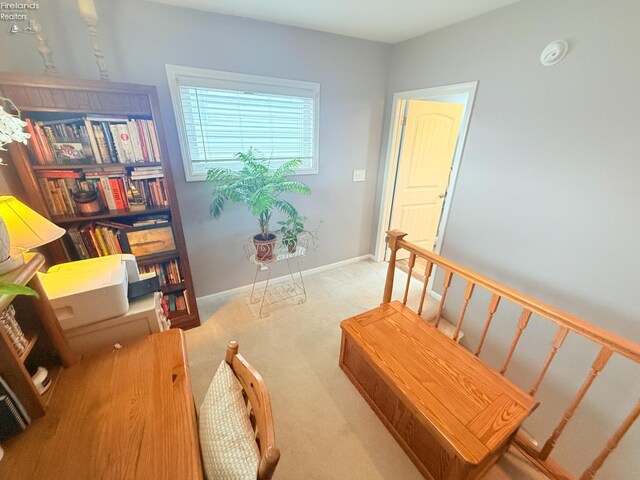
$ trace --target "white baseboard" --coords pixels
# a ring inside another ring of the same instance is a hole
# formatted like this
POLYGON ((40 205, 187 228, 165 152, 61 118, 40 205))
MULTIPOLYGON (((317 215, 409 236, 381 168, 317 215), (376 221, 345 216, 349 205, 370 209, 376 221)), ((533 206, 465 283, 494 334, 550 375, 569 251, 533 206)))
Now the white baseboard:
MULTIPOLYGON (((314 268, 301 271, 303 276, 307 277, 321 272, 366 260, 373 260, 373 256, 369 254, 364 255, 329 264, 314 268)), ((253 286, 252 284, 242 286, 216 293, 214 293, 195 298, 197 302, 204 301, 212 301, 217 299, 229 297, 239 293, 250 292, 253 286)), ((290 281, 290 276, 287 275, 269 279, 269 283, 274 285, 288 281, 290 281)), ((255 288, 258 289, 264 288, 266 281, 260 281, 255 284, 255 288)))

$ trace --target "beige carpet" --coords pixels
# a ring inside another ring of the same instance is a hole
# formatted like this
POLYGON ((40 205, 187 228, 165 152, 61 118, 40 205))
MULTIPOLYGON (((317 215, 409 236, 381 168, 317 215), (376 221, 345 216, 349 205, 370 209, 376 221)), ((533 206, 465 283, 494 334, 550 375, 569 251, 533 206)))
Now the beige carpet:
MULTIPOLYGON (((202 326, 186 333, 194 396, 198 407, 217 366, 224 357, 227 342, 232 339, 239 340, 241 353, 260 371, 268 386, 272 399, 277 441, 282 453, 275 479, 398 479, 409 480, 422 478, 416 468, 346 377, 338 366, 341 320, 379 305, 385 278, 386 265, 365 261, 309 276, 305 279, 308 293, 308 301, 301 305, 289 300, 275 305, 267 318, 259 318, 257 306, 248 304, 248 293, 199 303, 202 326)), ((523 479, 546 478, 536 472, 516 453, 510 451, 486 478, 493 479, 523 479)), ((400 272, 396 277, 399 286, 407 277, 400 272)))

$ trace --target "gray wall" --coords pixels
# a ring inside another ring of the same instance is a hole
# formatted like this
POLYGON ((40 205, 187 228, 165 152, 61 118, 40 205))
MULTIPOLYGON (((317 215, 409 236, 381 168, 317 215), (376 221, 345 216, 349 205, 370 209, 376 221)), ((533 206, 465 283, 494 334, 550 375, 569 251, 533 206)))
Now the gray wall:
MULTIPOLYGON (((635 341, 640 341, 640 305, 637 298, 640 285, 640 223, 638 219, 640 164, 637 157, 640 150, 640 97, 637 91, 640 80, 640 28, 640 3, 635 0, 597 1, 527 0, 393 47, 385 127, 389 125, 389 107, 392 92, 478 80, 479 87, 441 254, 635 341), (561 64, 544 69, 537 60, 545 44, 562 37, 570 43, 570 52, 561 64)), ((560 441, 558 456, 578 473, 602 446, 602 436, 611 434, 614 423, 627 414, 640 395, 637 370, 617 360, 596 384, 597 396, 579 410, 569 436, 575 442, 573 448, 560 441), (608 398, 607 391, 617 391, 617 397, 608 398)), ((542 399, 553 397, 559 404, 554 418, 541 410, 536 434, 545 440, 569 399, 568 388, 577 388, 587 372, 576 364, 588 365, 596 355, 594 347, 569 340, 561 361, 570 373, 560 377, 552 375, 541 393, 542 399)), ((607 463, 601 478, 636 478, 640 468, 637 446, 640 442, 640 429, 637 424, 607 463)), ((485 318, 488 298, 477 298, 463 329, 475 346, 480 322, 485 318)), ((528 365, 539 366, 548 350, 525 344, 519 348, 525 367, 515 361, 513 378, 528 365)), ((510 342, 518 312, 505 310, 510 314, 495 323, 491 335, 510 342)), ((548 345, 553 331, 533 325, 531 334, 548 345)), ((487 352, 488 361, 505 358, 494 342, 487 352)), ((459 299, 464 285, 454 287, 459 299)))
MULTIPOLYGON (((185 182, 164 65, 171 64, 207 68, 317 82, 321 84, 319 174, 298 177, 312 188, 313 194, 307 198, 295 198, 295 204, 309 217, 308 226, 313 227, 322 222, 318 250, 308 256, 304 266, 310 268, 368 254, 382 121, 390 52, 389 45, 256 21, 139 1, 95 1, 101 23, 101 42, 113 81, 157 85, 197 295, 201 296, 251 283, 253 270, 244 259, 243 242, 258 230, 257 223, 243 207, 229 208, 220 220, 214 221, 208 215, 209 190, 203 182, 185 182), (366 183, 351 182, 352 169, 368 170, 366 183)), ((41 16, 45 34, 49 37, 55 61, 63 75, 97 79, 97 70, 90 48, 87 31, 78 15, 75 0, 55 1, 55 8, 42 3, 41 16)), ((42 66, 33 37, 10 35, 1 31, 0 70, 41 73, 42 66)))

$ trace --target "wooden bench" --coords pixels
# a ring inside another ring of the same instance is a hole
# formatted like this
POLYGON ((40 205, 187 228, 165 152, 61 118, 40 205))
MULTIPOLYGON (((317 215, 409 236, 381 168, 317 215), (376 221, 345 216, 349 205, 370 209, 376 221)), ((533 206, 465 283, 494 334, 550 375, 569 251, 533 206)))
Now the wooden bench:
MULTIPOLYGON (((609 422, 608 429, 588 440, 600 450, 595 458, 579 449, 581 440, 566 428, 574 417, 580 417, 580 408, 595 381, 607 367, 615 372, 610 387, 616 389, 615 378, 636 378, 640 359, 640 345, 596 326, 404 240, 405 233, 395 230, 387 232, 390 258, 381 307, 344 321, 340 365, 427 479, 479 478, 506 448, 511 440, 523 456, 545 475, 555 479, 570 480, 578 478, 552 457, 559 439, 571 438, 576 444, 571 456, 580 456, 583 464, 580 480, 592 480, 640 415, 640 401, 615 390, 606 393, 617 395, 616 405, 624 416, 621 422, 609 422), (539 430, 540 417, 555 426, 543 442, 517 428, 535 406, 541 389, 554 381, 569 384, 576 365, 572 361, 569 370, 554 360, 569 334, 583 348, 593 355, 590 365, 579 362, 587 373, 577 392, 569 402, 557 395, 546 395, 538 408, 532 430, 539 430), (408 253, 408 271, 402 302, 392 302, 397 253, 401 249, 408 253), (529 324, 549 323, 555 333, 549 340, 519 347, 529 324), (508 344, 491 337, 492 322, 504 332, 505 310, 512 319, 513 338, 508 344), (430 281, 437 280, 441 285, 436 308, 425 310, 430 281), (526 365, 526 375, 513 376, 511 380, 526 389, 520 390, 504 377, 517 356, 520 370, 526 365), (457 317, 450 340, 437 330, 448 313, 457 317), (480 289, 484 308, 469 308, 471 297, 480 289), (501 353, 488 365, 481 356, 485 350, 501 353), (418 267, 421 289, 410 290, 413 274, 418 267), (532 362, 517 354, 522 351, 534 354, 540 361, 532 362), (455 342, 462 337, 462 324, 471 335, 465 336, 465 346, 455 342), (408 302, 417 304, 413 310, 406 306, 408 302), (453 302, 462 296, 462 305, 453 302)), ((608 420, 610 403, 592 402, 603 397, 601 390, 588 399, 597 414, 608 420)))
POLYGON ((409 309, 398 302, 392 302, 346 320, 340 324, 343 332, 340 359, 340 365, 347 375, 426 478, 441 479, 475 479, 493 465, 509 445, 518 427, 537 405, 537 401, 494 372, 457 343, 447 338, 409 309))

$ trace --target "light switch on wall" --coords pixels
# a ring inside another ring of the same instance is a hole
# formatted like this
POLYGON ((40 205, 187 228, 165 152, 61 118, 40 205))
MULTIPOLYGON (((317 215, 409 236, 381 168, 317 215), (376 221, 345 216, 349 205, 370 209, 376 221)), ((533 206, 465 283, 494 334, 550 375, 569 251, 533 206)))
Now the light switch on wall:
POLYGON ((361 182, 365 181, 366 171, 365 169, 361 169, 359 170, 353 170, 353 182, 361 182))

